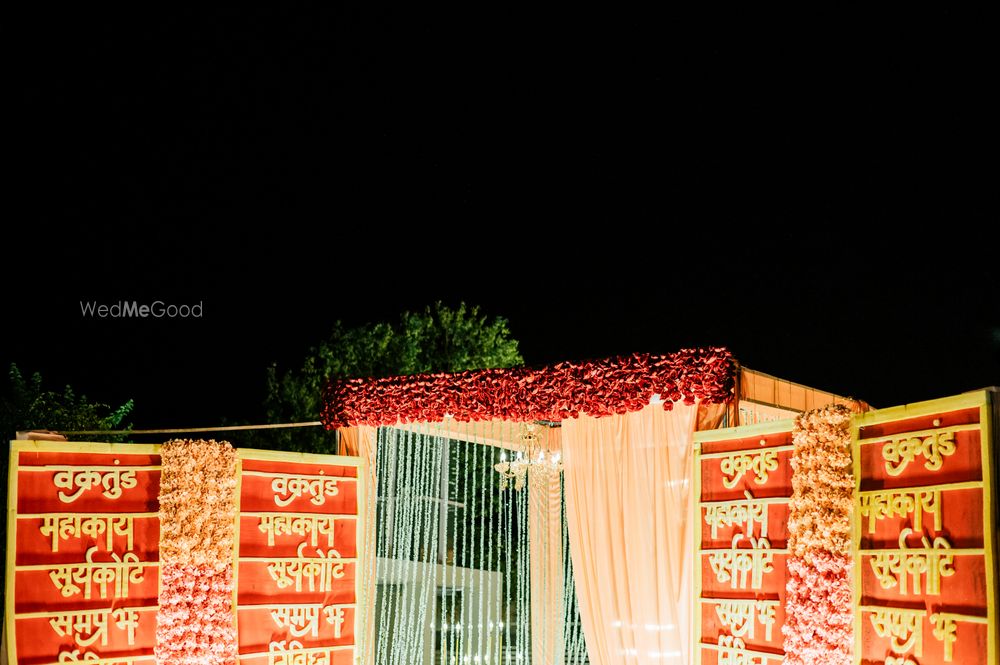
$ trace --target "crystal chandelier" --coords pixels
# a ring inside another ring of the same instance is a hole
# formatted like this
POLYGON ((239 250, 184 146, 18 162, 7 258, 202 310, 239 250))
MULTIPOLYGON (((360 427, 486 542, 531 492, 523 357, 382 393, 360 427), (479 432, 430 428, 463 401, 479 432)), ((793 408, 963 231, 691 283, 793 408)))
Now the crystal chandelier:
POLYGON ((514 490, 520 490, 529 482, 545 485, 551 476, 561 473, 563 466, 558 452, 547 454, 536 423, 521 423, 519 436, 509 461, 507 451, 501 451, 501 461, 494 466, 500 477, 500 488, 505 489, 513 482, 514 490))

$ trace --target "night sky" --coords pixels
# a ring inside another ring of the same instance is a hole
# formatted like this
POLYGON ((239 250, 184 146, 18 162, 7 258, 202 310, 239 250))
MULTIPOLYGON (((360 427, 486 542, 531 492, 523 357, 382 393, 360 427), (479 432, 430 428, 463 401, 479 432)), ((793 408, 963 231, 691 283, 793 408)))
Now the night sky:
POLYGON ((436 300, 476 303, 507 318, 529 364, 712 344, 729 346, 746 366, 885 407, 1000 383, 1000 325, 995 194, 995 64, 984 17, 938 11, 918 16, 603 15, 414 14, 342 8, 326 16, 281 10, 101 17, 36 16, 7 26, 4 208, 3 368, 12 362, 109 403, 135 398, 138 427, 216 425, 223 419, 259 419, 267 364, 296 365, 338 318, 349 324, 389 318, 436 300), (203 302, 202 320, 95 320, 82 318, 79 302, 203 302))

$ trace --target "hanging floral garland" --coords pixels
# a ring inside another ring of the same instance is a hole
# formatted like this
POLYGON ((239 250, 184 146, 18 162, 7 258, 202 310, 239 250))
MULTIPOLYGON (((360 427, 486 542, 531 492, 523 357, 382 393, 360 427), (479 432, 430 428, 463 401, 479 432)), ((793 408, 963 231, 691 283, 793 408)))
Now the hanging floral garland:
POLYGON ((237 658, 237 643, 233 612, 233 573, 232 558, 236 509, 237 459, 235 451, 228 442, 173 440, 161 446, 161 472, 159 502, 160 538, 160 584, 156 647, 155 652, 157 665, 235 665, 237 658))
POLYGON ((735 364, 728 349, 711 347, 704 349, 686 349, 667 355, 640 354, 579 363, 566 362, 540 368, 493 369, 384 378, 354 379, 332 382, 326 391, 321 418, 327 428, 363 425, 379 426, 399 423, 440 421, 449 415, 459 422, 499 419, 518 422, 537 420, 558 421, 584 414, 597 417, 641 410, 656 394, 662 398, 664 408, 669 410, 675 401, 719 403, 727 401, 732 395, 735 364))
POLYGON ((850 665, 853 645, 852 617, 850 517, 854 484, 850 448, 850 410, 842 406, 831 406, 805 413, 797 419, 793 433, 794 449, 791 460, 793 493, 789 503, 789 537, 788 580, 786 586, 786 620, 783 628, 786 665, 850 665))

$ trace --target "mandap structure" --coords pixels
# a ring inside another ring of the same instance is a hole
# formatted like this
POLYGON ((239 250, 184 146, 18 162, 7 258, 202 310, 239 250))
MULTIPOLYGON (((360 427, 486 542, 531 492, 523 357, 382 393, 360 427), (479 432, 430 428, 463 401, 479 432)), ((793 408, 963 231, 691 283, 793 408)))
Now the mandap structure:
POLYGON ((158 445, 16 441, 11 446, 8 488, 4 653, 10 663, 332 665, 528 664, 885 665, 989 664, 997 663, 996 388, 881 410, 739 367, 726 349, 712 348, 541 367, 342 381, 327 387, 322 421, 339 432, 340 456, 238 449, 226 442, 177 440, 158 445))

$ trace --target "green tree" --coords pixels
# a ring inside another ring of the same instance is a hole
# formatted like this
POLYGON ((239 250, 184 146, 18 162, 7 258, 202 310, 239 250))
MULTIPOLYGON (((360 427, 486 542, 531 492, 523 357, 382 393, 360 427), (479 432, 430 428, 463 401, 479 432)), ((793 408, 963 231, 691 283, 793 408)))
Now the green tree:
MULTIPOLYGON (((18 430, 45 429, 59 431, 129 429, 131 425, 123 425, 123 421, 133 409, 133 401, 129 400, 114 410, 107 404, 89 401, 85 395, 78 395, 69 384, 61 391, 46 390, 41 375, 36 372, 26 379, 16 364, 12 364, 9 371, 9 381, 0 394, 0 431, 7 440, 14 439, 18 430)), ((7 479, 9 455, 0 455, 0 467, 4 481, 0 493, 1 501, 6 507, 7 479)), ((122 436, 113 437, 102 436, 97 438, 103 441, 123 440, 122 436)), ((0 526, 6 532, 6 511, 4 511, 0 526)), ((3 573, 0 573, 0 589, 3 589, 3 573)), ((76 440, 89 437, 72 437, 76 440)))
MULTIPOLYGON (((282 371, 274 364, 267 369, 267 395, 264 403, 268 422, 295 422, 317 420, 320 414, 324 386, 330 378, 376 377, 434 372, 454 372, 473 369, 510 367, 523 364, 516 340, 512 339, 506 319, 499 317, 490 318, 476 306, 468 306, 463 302, 455 309, 438 302, 417 312, 403 312, 397 322, 379 322, 348 328, 338 321, 327 339, 311 348, 299 369, 282 371)), ((333 434, 314 429, 302 430, 267 430, 253 435, 253 445, 266 445, 283 449, 326 453, 335 452, 333 434)))
MULTIPOLYGON (((127 429, 123 422, 135 405, 131 399, 115 409, 106 404, 91 401, 84 395, 79 395, 67 384, 62 391, 46 390, 41 375, 36 372, 26 379, 16 364, 12 364, 9 371, 9 382, 0 399, 0 426, 3 436, 13 440, 17 430, 46 429, 58 431, 127 429)), ((119 440, 123 437, 99 437, 102 441, 119 440)))

